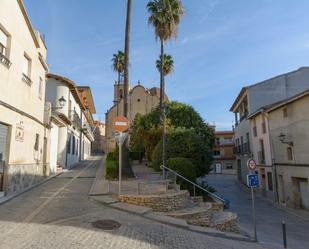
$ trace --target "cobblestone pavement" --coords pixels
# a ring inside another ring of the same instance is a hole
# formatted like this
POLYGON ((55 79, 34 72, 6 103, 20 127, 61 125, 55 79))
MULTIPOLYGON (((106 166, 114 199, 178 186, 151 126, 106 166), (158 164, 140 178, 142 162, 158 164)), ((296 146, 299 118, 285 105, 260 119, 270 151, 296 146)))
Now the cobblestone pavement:
POLYGON ((131 214, 106 207, 89 199, 88 194, 91 187, 99 160, 94 160, 81 164, 73 170, 65 173, 34 189, 0 206, 0 249, 57 248, 85 248, 89 249, 96 248, 117 248, 121 249, 148 248, 200 248, 221 249, 226 248, 243 249, 260 249, 265 247, 254 243, 212 237, 165 225, 131 214), (102 230, 92 227, 91 223, 100 219, 112 219, 122 224, 119 229, 110 231, 102 230))

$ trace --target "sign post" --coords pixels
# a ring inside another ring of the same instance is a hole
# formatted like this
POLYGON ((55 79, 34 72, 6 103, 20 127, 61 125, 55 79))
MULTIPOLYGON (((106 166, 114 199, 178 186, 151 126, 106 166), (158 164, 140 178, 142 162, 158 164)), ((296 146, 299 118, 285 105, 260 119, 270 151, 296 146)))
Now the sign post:
POLYGON ((122 186, 122 146, 128 135, 128 133, 126 132, 129 128, 129 123, 128 119, 123 116, 117 116, 114 120, 113 122, 115 133, 116 131, 115 138, 119 147, 119 183, 118 192, 119 196, 121 194, 122 186))
POLYGON ((247 184, 251 189, 252 208, 252 217, 254 229, 254 240, 257 241, 257 237, 256 220, 256 216, 255 201, 254 188, 257 187, 258 187, 259 183, 258 175, 253 172, 256 170, 256 163, 254 159, 249 159, 247 162, 247 166, 249 170, 252 173, 247 175, 247 184))

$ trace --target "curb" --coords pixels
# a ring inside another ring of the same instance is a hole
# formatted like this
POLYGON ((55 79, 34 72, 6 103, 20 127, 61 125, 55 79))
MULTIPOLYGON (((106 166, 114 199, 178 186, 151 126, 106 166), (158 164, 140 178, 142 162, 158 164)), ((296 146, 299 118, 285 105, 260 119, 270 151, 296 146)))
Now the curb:
MULTIPOLYGON (((243 235, 235 234, 235 235, 231 233, 229 234, 225 232, 217 231, 211 228, 205 227, 194 226, 189 224, 184 220, 169 217, 155 213, 151 209, 148 211, 143 213, 137 212, 132 211, 127 209, 126 206, 121 207, 121 205, 112 205, 116 203, 122 203, 116 200, 112 203, 105 202, 100 200, 94 196, 89 196, 89 198, 96 202, 100 203, 107 207, 115 209, 121 211, 133 214, 144 218, 150 220, 167 225, 187 230, 189 231, 207 235, 210 236, 241 241, 256 243, 257 242, 249 237, 243 235)), ((135 206, 140 208, 142 207, 130 204, 132 207, 135 206)))
POLYGON ((38 183, 23 190, 22 191, 12 195, 4 197, 0 199, 0 206, 5 203, 6 203, 19 196, 39 186, 60 175, 65 172, 63 171, 60 172, 55 174, 43 180, 38 183))

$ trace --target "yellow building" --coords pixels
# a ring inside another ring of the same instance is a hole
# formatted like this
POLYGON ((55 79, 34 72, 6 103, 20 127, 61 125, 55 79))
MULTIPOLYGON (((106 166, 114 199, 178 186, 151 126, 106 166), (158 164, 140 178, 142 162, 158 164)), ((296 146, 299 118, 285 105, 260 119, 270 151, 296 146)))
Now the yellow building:
MULTIPOLYGON (((150 89, 147 89, 139 83, 134 88, 129 87, 128 106, 128 119, 131 124, 135 117, 138 113, 142 115, 148 113, 158 106, 159 104, 160 91, 159 88, 154 87, 150 89)), ((119 84, 119 87, 116 81, 114 87, 114 105, 107 111, 106 116, 106 133, 105 131, 106 139, 106 153, 113 151, 115 148, 116 143, 113 137, 113 123, 112 125, 113 120, 117 115, 117 109, 118 111, 118 115, 123 115, 123 84, 119 84)), ((167 100, 167 96, 165 96, 165 100, 167 100)))

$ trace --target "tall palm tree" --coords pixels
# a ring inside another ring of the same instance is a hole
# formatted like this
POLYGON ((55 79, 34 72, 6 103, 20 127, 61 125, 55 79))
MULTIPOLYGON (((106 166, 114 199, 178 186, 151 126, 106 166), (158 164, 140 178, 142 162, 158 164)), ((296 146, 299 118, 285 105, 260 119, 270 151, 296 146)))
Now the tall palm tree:
MULTIPOLYGON (((165 166, 165 141, 166 127, 165 108, 163 104, 163 100, 165 95, 164 68, 165 63, 164 52, 164 42, 174 37, 177 38, 177 29, 184 11, 180 0, 150 0, 147 5, 147 8, 150 15, 148 19, 148 23, 154 27, 155 31, 155 35, 156 39, 160 39, 160 46, 161 50, 160 57, 161 62, 160 65, 160 105, 161 115, 163 123, 163 135, 162 162, 165 166)), ((163 176, 165 179, 165 171, 163 168, 163 176)))
MULTIPOLYGON (((130 37, 131 15, 132 4, 132 0, 127 0, 127 11, 126 16, 125 37, 125 46, 124 53, 125 51, 124 60, 124 93, 123 104, 124 102, 123 111, 123 115, 128 118, 128 103, 129 81, 129 69, 128 71, 129 63, 129 57, 130 37)), ((128 139, 126 139, 122 146, 122 163, 124 171, 124 174, 128 175, 132 175, 132 170, 131 170, 129 162, 129 158, 128 139)))
MULTIPOLYGON (((120 87, 121 75, 123 74, 124 70, 124 58, 125 56, 123 51, 118 50, 117 54, 113 54, 112 63, 113 70, 118 73, 118 83, 117 81, 118 87, 118 92, 120 87)), ((117 94, 117 117, 119 114, 119 91, 117 94)))
MULTIPOLYGON (((154 26, 156 39, 160 39, 161 55, 161 61, 164 61, 163 55, 164 53, 164 43, 168 40, 172 38, 177 36, 177 28, 181 18, 183 14, 183 8, 180 0, 150 0, 147 5, 147 8, 150 15, 148 19, 148 23, 154 26)), ((163 63, 162 62, 160 73, 160 108, 163 109, 164 85, 163 63)))
MULTIPOLYGON (((164 54, 163 57, 164 64, 163 65, 163 76, 166 76, 172 72, 174 67, 174 63, 173 59, 171 55, 164 54)), ((160 73, 162 69, 162 65, 160 57, 157 61, 156 59, 156 68, 157 68, 160 73)))

